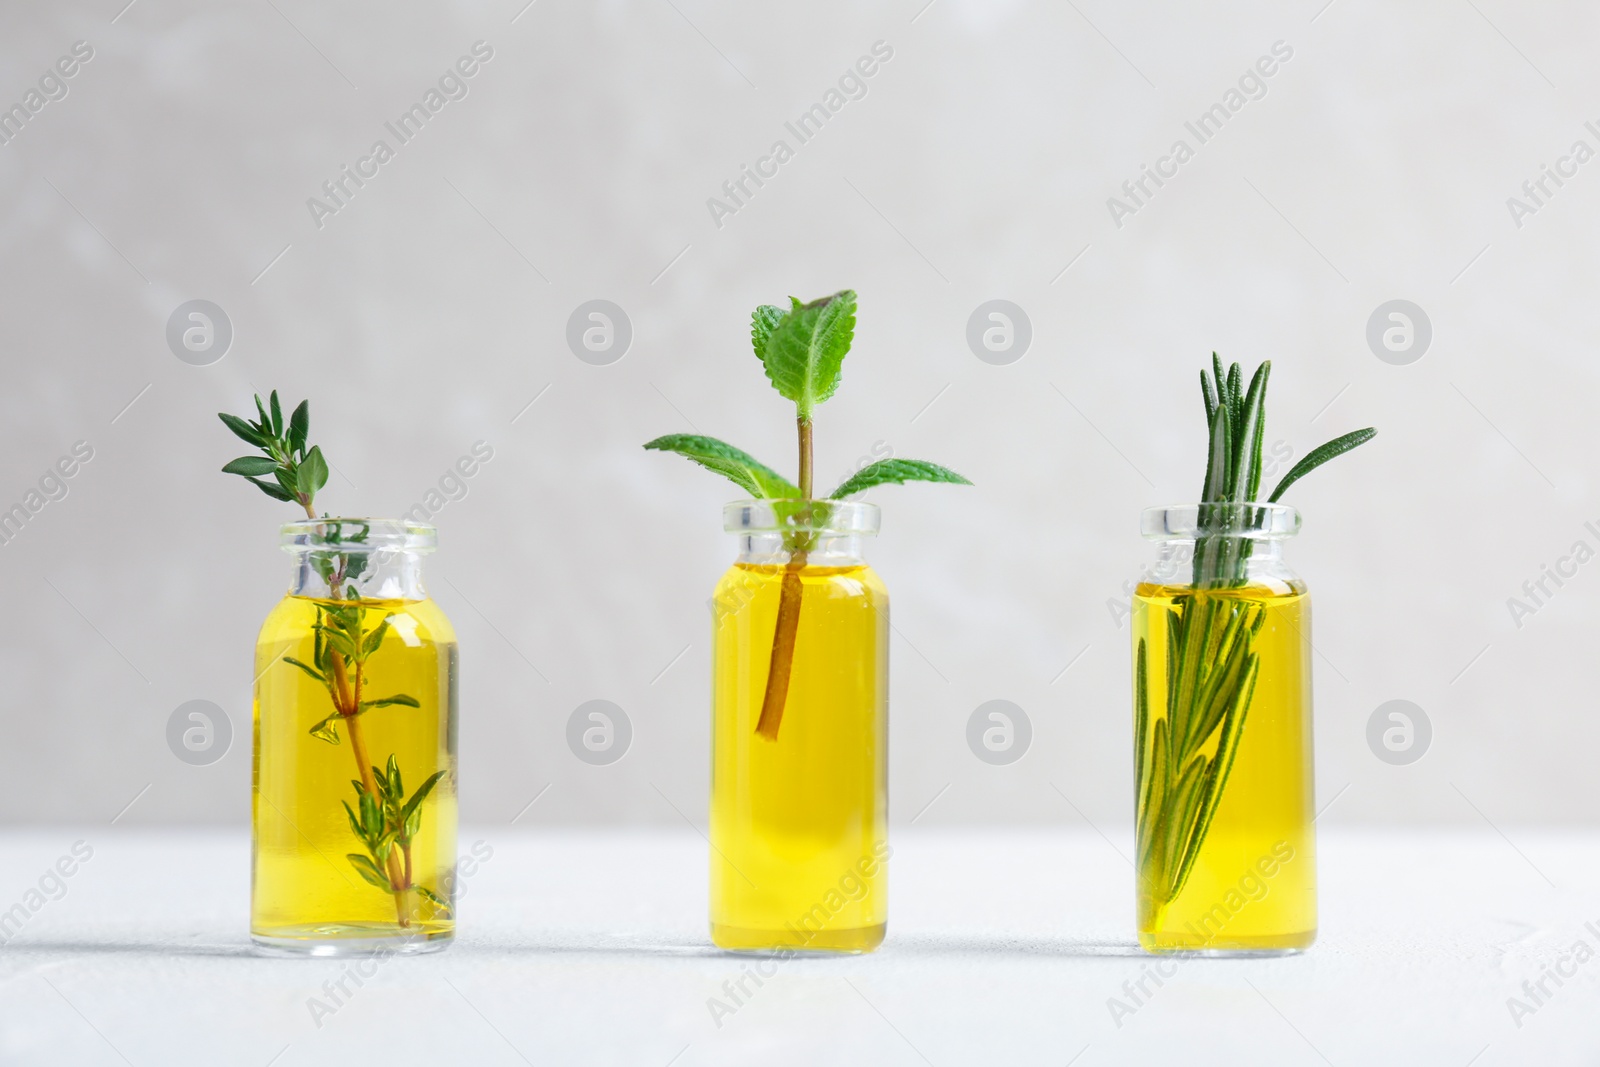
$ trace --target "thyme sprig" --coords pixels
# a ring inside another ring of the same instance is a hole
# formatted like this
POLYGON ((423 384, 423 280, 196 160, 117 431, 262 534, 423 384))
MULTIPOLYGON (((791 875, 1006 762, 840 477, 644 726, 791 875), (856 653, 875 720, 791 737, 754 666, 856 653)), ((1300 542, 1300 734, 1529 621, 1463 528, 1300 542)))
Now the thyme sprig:
MULTIPOLYGON (((414 890, 431 902, 444 918, 451 916, 450 904, 413 879, 412 842, 420 827, 422 805, 446 772, 435 772, 407 799, 398 762, 392 753, 382 770, 369 761, 360 718, 376 709, 390 707, 421 708, 420 700, 406 693, 369 697, 369 660, 383 646, 395 614, 364 600, 355 584, 370 564, 370 552, 349 548, 366 542, 371 524, 358 520, 325 519, 310 534, 314 546, 309 553, 310 562, 329 589, 328 600, 315 602, 312 663, 286 655, 280 658, 326 688, 333 711, 308 728, 310 736, 337 746, 341 741, 338 725, 343 723, 360 779, 351 781, 357 795, 355 808, 341 800, 352 832, 367 850, 346 857, 363 881, 394 896, 398 925, 408 927, 413 913, 408 896, 414 890), (375 626, 366 627, 367 615, 374 610, 382 611, 375 626)), ((264 455, 239 457, 222 467, 224 473, 240 475, 274 499, 298 504, 315 521, 314 498, 328 480, 328 467, 319 446, 308 446, 309 401, 301 401, 285 423, 276 390, 265 403, 255 395, 258 422, 219 412, 219 417, 237 437, 259 448, 264 455), (274 482, 260 480, 270 474, 274 482)))
POLYGON ((352 720, 375 708, 392 706, 421 707, 417 698, 406 694, 396 694, 374 699, 362 698, 358 687, 347 691, 340 681, 341 674, 361 681, 368 659, 382 644, 390 628, 389 619, 395 614, 387 611, 372 630, 364 630, 363 616, 365 612, 354 586, 347 586, 347 600, 335 605, 317 607, 317 620, 314 624, 313 666, 286 655, 283 660, 327 687, 335 711, 309 729, 310 735, 333 744, 340 744, 335 723, 341 719, 352 720))
MULTIPOLYGON (((358 815, 347 802, 342 802, 352 831, 367 848, 367 855, 347 854, 347 858, 363 879, 375 887, 396 894, 397 904, 403 904, 404 887, 412 887, 412 840, 419 831, 421 816, 420 806, 446 772, 434 772, 408 799, 405 795, 402 776, 395 756, 391 754, 384 769, 370 767, 377 792, 371 792, 364 781, 351 781, 357 795, 358 815), (393 871, 394 866, 400 867, 401 880, 398 888, 393 871)), ((448 914, 449 904, 424 886, 414 886, 424 897, 448 914)))
MULTIPOLYGON (((1211 375, 1200 371, 1210 444, 1199 512, 1191 589, 1175 597, 1167 615, 1164 715, 1152 719, 1149 654, 1146 638, 1140 637, 1135 653, 1137 844, 1142 890, 1161 906, 1178 897, 1190 876, 1226 787, 1261 667, 1253 642, 1266 621, 1265 606, 1259 599, 1244 594, 1253 542, 1246 534, 1258 517, 1252 507, 1259 490, 1270 362, 1262 362, 1244 389, 1242 367, 1234 362, 1225 375, 1220 359, 1213 353, 1211 375), (1214 736, 1217 742, 1209 757, 1203 751, 1214 736)), ((1267 500, 1277 502, 1288 487, 1322 464, 1374 438, 1377 430, 1368 428, 1348 433, 1313 449, 1287 472, 1267 500)))
MULTIPOLYGON (((752 313, 750 336, 753 349, 774 389, 795 404, 798 445, 798 478, 794 483, 735 447, 710 436, 676 434, 659 437, 643 445, 646 449, 673 452, 728 478, 754 498, 777 501, 778 510, 800 527, 786 532, 784 545, 788 558, 781 580, 778 610, 762 708, 755 733, 769 740, 776 740, 788 695, 804 588, 802 576, 816 540, 816 523, 824 521, 826 504, 813 498, 813 420, 816 407, 834 395, 842 379, 842 365, 854 339, 857 299, 855 291, 845 290, 805 304, 792 296, 789 309, 763 304, 752 313)), ((882 484, 916 481, 972 484, 956 472, 923 460, 884 459, 861 468, 827 496, 827 501, 841 500, 882 484)))
POLYGON ((226 413, 217 413, 220 420, 239 438, 261 450, 264 455, 237 457, 222 468, 223 472, 240 476, 274 499, 301 504, 309 518, 317 518, 313 505, 314 495, 328 482, 328 467, 319 447, 306 448, 309 429, 309 400, 302 401, 293 411, 286 425, 275 389, 266 405, 258 394, 253 397, 260 421, 254 422, 226 413), (275 482, 259 480, 270 474, 275 482))

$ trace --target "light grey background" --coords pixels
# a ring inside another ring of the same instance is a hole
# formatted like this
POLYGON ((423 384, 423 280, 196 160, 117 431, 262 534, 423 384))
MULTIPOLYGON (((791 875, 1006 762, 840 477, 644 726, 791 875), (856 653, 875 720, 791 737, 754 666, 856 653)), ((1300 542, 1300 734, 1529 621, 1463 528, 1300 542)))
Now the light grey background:
POLYGON ((862 311, 842 390, 817 420, 819 480, 842 476, 875 448, 951 464, 978 485, 882 489, 884 532, 870 553, 894 595, 892 798, 896 822, 1127 822, 1130 808, 1129 637, 1111 609, 1150 552, 1135 536, 1140 509, 1196 496, 1205 442, 1195 375, 1209 353, 1275 364, 1267 437, 1294 450, 1369 423, 1381 437, 1295 489, 1306 531, 1289 553, 1316 597, 1318 794, 1333 820, 1400 822, 1596 821, 1593 644, 1600 566, 1586 566, 1518 629, 1506 602, 1600 520, 1593 487, 1599 162, 1588 163, 1518 228, 1505 202, 1600 118, 1594 11, 1575 3, 1519 7, 1503 0, 1182 5, 960 1, 786 5, 669 1, 329 5, 296 0, 74 2, 0 9, 0 103, 9 106, 80 39, 95 55, 0 153, 0 505, 11 506, 79 439, 95 457, 0 553, 0 821, 242 822, 248 817, 251 642, 289 576, 275 528, 294 514, 216 470, 241 451, 212 413, 246 410, 252 388, 312 398, 313 432, 337 470, 318 503, 336 513, 394 515, 414 505, 480 439, 495 455, 437 518, 442 546, 428 576, 462 638, 462 814, 471 821, 676 823, 701 819, 707 782, 708 594, 735 547, 719 525, 726 483, 639 444, 667 431, 715 433, 789 470, 793 411, 770 390, 747 346, 753 305, 855 287, 862 311), (480 39, 494 58, 320 230, 305 204, 480 39), (894 56, 736 215, 715 226, 705 201, 761 154, 880 39, 894 56), (1280 40, 1294 55, 1136 215, 1115 226, 1106 204, 1280 40), (197 297, 224 307, 236 333, 227 357, 207 368, 180 363, 163 336, 173 308, 197 297), (233 749, 211 766, 184 765, 165 746, 167 717, 194 698, 216 701, 234 720, 233 749), (967 316, 991 298, 1015 301, 1032 319, 1032 349, 1007 367, 983 363, 966 347, 967 316), (1381 363, 1365 342, 1368 315, 1391 299, 1416 301, 1433 322, 1432 348, 1409 367, 1381 363), (627 709, 633 749, 609 767, 580 763, 563 741, 572 709, 598 698, 627 709), (635 336, 623 360, 592 367, 565 346, 567 316, 597 297, 626 308, 635 336), (1368 716, 1391 699, 1415 701, 1432 719, 1432 748, 1418 763, 1392 767, 1367 748, 1368 716), (1000 698, 1027 709, 1033 748, 1007 767, 978 761, 964 740, 972 710, 1000 698))

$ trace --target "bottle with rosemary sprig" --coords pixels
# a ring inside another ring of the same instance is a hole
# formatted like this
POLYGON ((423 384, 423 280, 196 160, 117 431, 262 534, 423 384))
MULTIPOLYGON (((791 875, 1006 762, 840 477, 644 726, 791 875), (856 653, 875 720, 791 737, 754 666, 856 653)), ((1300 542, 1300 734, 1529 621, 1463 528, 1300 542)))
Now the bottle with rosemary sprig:
POLYGON ((309 406, 303 401, 285 420, 275 391, 265 403, 256 396, 256 421, 220 413, 226 427, 261 454, 234 458, 222 471, 243 477, 271 498, 303 508, 305 518, 282 526, 280 544, 295 560, 288 594, 267 617, 256 643, 254 688, 252 939, 268 954, 327 955, 428 951, 447 947, 454 933, 453 888, 456 857, 456 642, 450 623, 421 585, 421 558, 436 546, 434 527, 408 521, 318 516, 313 499, 329 478, 320 447, 308 446, 309 406))
POLYGON ((849 498, 881 484, 920 481, 968 484, 960 475, 932 463, 890 457, 862 466, 825 497, 813 495, 813 420, 816 407, 834 394, 853 338, 857 295, 845 291, 808 303, 757 307, 751 321, 752 346, 775 390, 795 405, 799 460, 795 483, 727 443, 708 437, 670 434, 644 447, 677 453, 731 480, 751 497, 724 507, 724 527, 739 538, 738 558, 717 585, 712 602, 713 738, 710 820, 712 940, 724 949, 763 952, 867 952, 881 944, 887 923, 887 704, 889 625, 887 590, 863 556, 863 541, 879 531, 879 508, 849 498))
POLYGON ((1199 504, 1146 510, 1142 533, 1160 544, 1160 556, 1134 591, 1132 621, 1134 655, 1138 935, 1145 950, 1213 955, 1274 954, 1300 951, 1312 944, 1317 930, 1312 757, 1311 622, 1308 587, 1283 561, 1283 544, 1300 530, 1300 513, 1278 501, 1287 488, 1312 470, 1375 437, 1375 429, 1356 430, 1313 449, 1289 470, 1265 501, 1259 501, 1269 362, 1261 363, 1246 389, 1239 364, 1224 369, 1214 354, 1212 372, 1200 372, 1209 434, 1207 469, 1199 504))

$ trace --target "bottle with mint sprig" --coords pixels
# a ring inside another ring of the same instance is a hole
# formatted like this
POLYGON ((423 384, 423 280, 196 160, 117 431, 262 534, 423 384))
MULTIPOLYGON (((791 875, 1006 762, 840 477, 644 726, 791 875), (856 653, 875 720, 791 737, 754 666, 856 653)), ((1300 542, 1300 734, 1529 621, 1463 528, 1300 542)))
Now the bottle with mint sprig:
POLYGON ((1142 533, 1160 545, 1160 555, 1134 591, 1132 617, 1134 663, 1136 823, 1138 936, 1146 950, 1221 955, 1278 954, 1303 950, 1315 940, 1317 924, 1311 700, 1311 619, 1308 587, 1284 560, 1284 545, 1300 530, 1300 513, 1278 500, 1290 486, 1315 468, 1375 437, 1371 427, 1346 434, 1305 453, 1264 501, 1260 497, 1267 383, 1272 364, 1263 362, 1246 385, 1239 363, 1225 371, 1214 354, 1212 371, 1201 375, 1208 441, 1205 477, 1199 503, 1146 510, 1142 533))
POLYGON ((887 749, 889 601, 885 585, 864 559, 864 543, 879 531, 879 508, 853 497, 879 485, 917 481, 969 484, 955 472, 926 461, 889 458, 865 465, 825 496, 813 493, 814 420, 818 406, 834 394, 855 332, 856 294, 842 291, 814 302, 756 308, 751 321, 751 345, 773 387, 795 406, 798 465, 793 482, 730 444, 699 435, 670 435, 650 441, 646 449, 675 452, 731 480, 748 496, 723 508, 725 529, 738 537, 738 556, 714 590, 712 629, 711 934, 716 945, 736 951, 870 952, 883 940, 887 919, 887 749))
POLYGON ((314 501, 330 472, 319 447, 309 445, 309 404, 303 401, 285 420, 276 391, 264 402, 256 397, 256 420, 221 414, 225 426, 259 453, 232 459, 222 470, 246 479, 268 496, 304 510, 305 517, 280 527, 280 545, 294 560, 287 594, 268 616, 257 639, 254 671, 252 939, 261 951, 277 954, 320 955, 426 951, 446 947, 454 936, 454 876, 456 857, 456 641, 449 622, 422 585, 421 560, 437 543, 433 526, 399 520, 318 516, 314 501))

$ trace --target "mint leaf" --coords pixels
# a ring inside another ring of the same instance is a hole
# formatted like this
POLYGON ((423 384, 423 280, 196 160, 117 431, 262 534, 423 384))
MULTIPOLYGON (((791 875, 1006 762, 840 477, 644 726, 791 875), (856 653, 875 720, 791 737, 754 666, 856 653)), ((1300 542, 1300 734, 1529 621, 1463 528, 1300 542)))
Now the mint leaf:
POLYGON ((830 499, 839 500, 879 485, 888 483, 901 484, 910 481, 918 481, 972 485, 968 479, 949 469, 927 461, 904 459, 886 459, 871 464, 859 470, 830 494, 830 499))
POLYGON ((728 478, 754 498, 797 498, 800 494, 799 489, 774 471, 739 449, 717 439, 704 436, 676 434, 656 438, 642 447, 648 450, 658 450, 679 454, 704 467, 728 478))
POLYGON ((752 314, 751 329, 752 346, 757 358, 765 362, 765 351, 768 340, 773 330, 786 314, 782 308, 772 305, 759 305, 752 314))
MULTIPOLYGON (((855 291, 844 290, 831 296, 803 305, 793 297, 791 309, 773 325, 759 353, 768 377, 780 394, 796 403, 800 419, 809 420, 815 406, 827 400, 838 387, 842 363, 852 344, 857 301, 855 291)), ((758 329, 753 325, 753 341, 758 329)))

